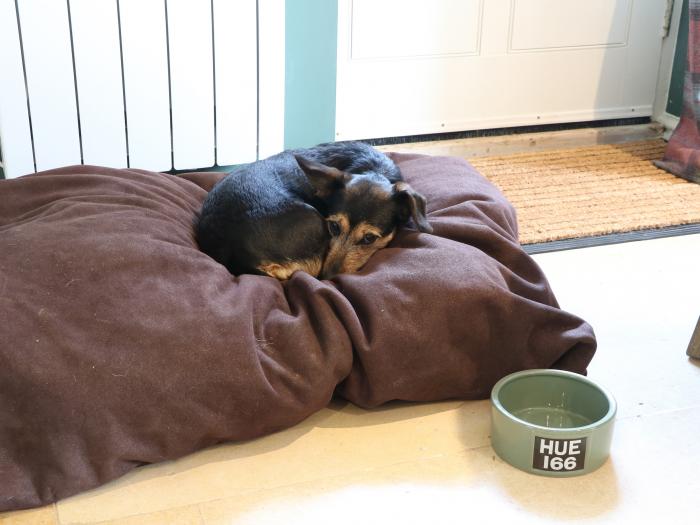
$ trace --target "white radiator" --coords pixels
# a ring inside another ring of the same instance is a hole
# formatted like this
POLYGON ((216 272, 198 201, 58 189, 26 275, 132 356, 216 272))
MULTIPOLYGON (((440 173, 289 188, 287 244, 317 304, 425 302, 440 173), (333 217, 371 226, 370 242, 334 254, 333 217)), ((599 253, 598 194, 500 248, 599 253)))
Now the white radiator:
POLYGON ((8 178, 65 165, 84 164, 157 170, 188 169, 243 163, 283 150, 284 116, 284 0, 0 0, 0 136, 5 174, 8 178))

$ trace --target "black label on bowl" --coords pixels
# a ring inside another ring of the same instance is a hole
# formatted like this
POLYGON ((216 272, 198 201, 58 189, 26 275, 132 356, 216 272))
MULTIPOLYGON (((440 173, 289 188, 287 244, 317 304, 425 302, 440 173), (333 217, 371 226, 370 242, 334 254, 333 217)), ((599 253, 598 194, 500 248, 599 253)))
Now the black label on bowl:
POLYGON ((533 456, 533 469, 549 471, 573 471, 580 470, 584 468, 587 437, 583 437, 572 439, 554 439, 535 436, 535 440, 533 456))

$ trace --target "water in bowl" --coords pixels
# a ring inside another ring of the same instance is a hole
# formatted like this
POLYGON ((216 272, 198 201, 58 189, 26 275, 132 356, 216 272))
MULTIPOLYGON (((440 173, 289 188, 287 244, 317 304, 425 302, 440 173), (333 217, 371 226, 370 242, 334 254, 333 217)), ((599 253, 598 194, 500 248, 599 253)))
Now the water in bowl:
POLYGON ((578 413, 561 408, 549 407, 529 407, 512 413, 514 416, 529 423, 550 428, 573 428, 585 426, 590 424, 594 421, 578 413))

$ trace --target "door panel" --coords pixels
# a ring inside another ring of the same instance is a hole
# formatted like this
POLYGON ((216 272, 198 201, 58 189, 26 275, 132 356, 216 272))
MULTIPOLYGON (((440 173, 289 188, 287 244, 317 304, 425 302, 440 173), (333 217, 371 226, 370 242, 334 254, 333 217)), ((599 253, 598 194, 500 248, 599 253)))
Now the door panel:
POLYGON ((391 58, 425 56, 467 55, 478 53, 481 8, 484 0, 435 0, 428 2, 421 0, 407 0, 401 3, 401 24, 391 24, 390 39, 386 34, 387 20, 393 20, 396 7, 395 2, 377 2, 373 0, 354 0, 352 12, 352 59, 391 58))
POLYGON ((579 0, 513 0, 511 12, 511 50, 538 50, 562 48, 621 45, 626 45, 631 14, 632 0, 587 0, 583 2, 579 0))
POLYGON ((579 121, 651 115, 660 56, 665 0, 500 0, 455 2, 422 0, 339 0, 336 138, 340 140, 412 135, 511 126, 579 121))

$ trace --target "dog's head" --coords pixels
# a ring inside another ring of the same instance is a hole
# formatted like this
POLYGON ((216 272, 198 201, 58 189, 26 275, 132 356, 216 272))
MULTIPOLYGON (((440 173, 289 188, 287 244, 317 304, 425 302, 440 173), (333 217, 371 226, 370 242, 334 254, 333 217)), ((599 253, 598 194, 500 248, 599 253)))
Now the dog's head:
POLYGON ((316 196, 324 202, 326 207, 326 223, 330 237, 330 242, 319 277, 326 280, 339 273, 350 273, 359 270, 376 251, 386 246, 394 237, 397 227, 412 219, 419 231, 431 233, 432 229, 426 218, 426 199, 403 181, 392 184, 385 176, 371 171, 358 174, 352 174, 318 163, 297 155, 296 160, 314 189, 316 196))

